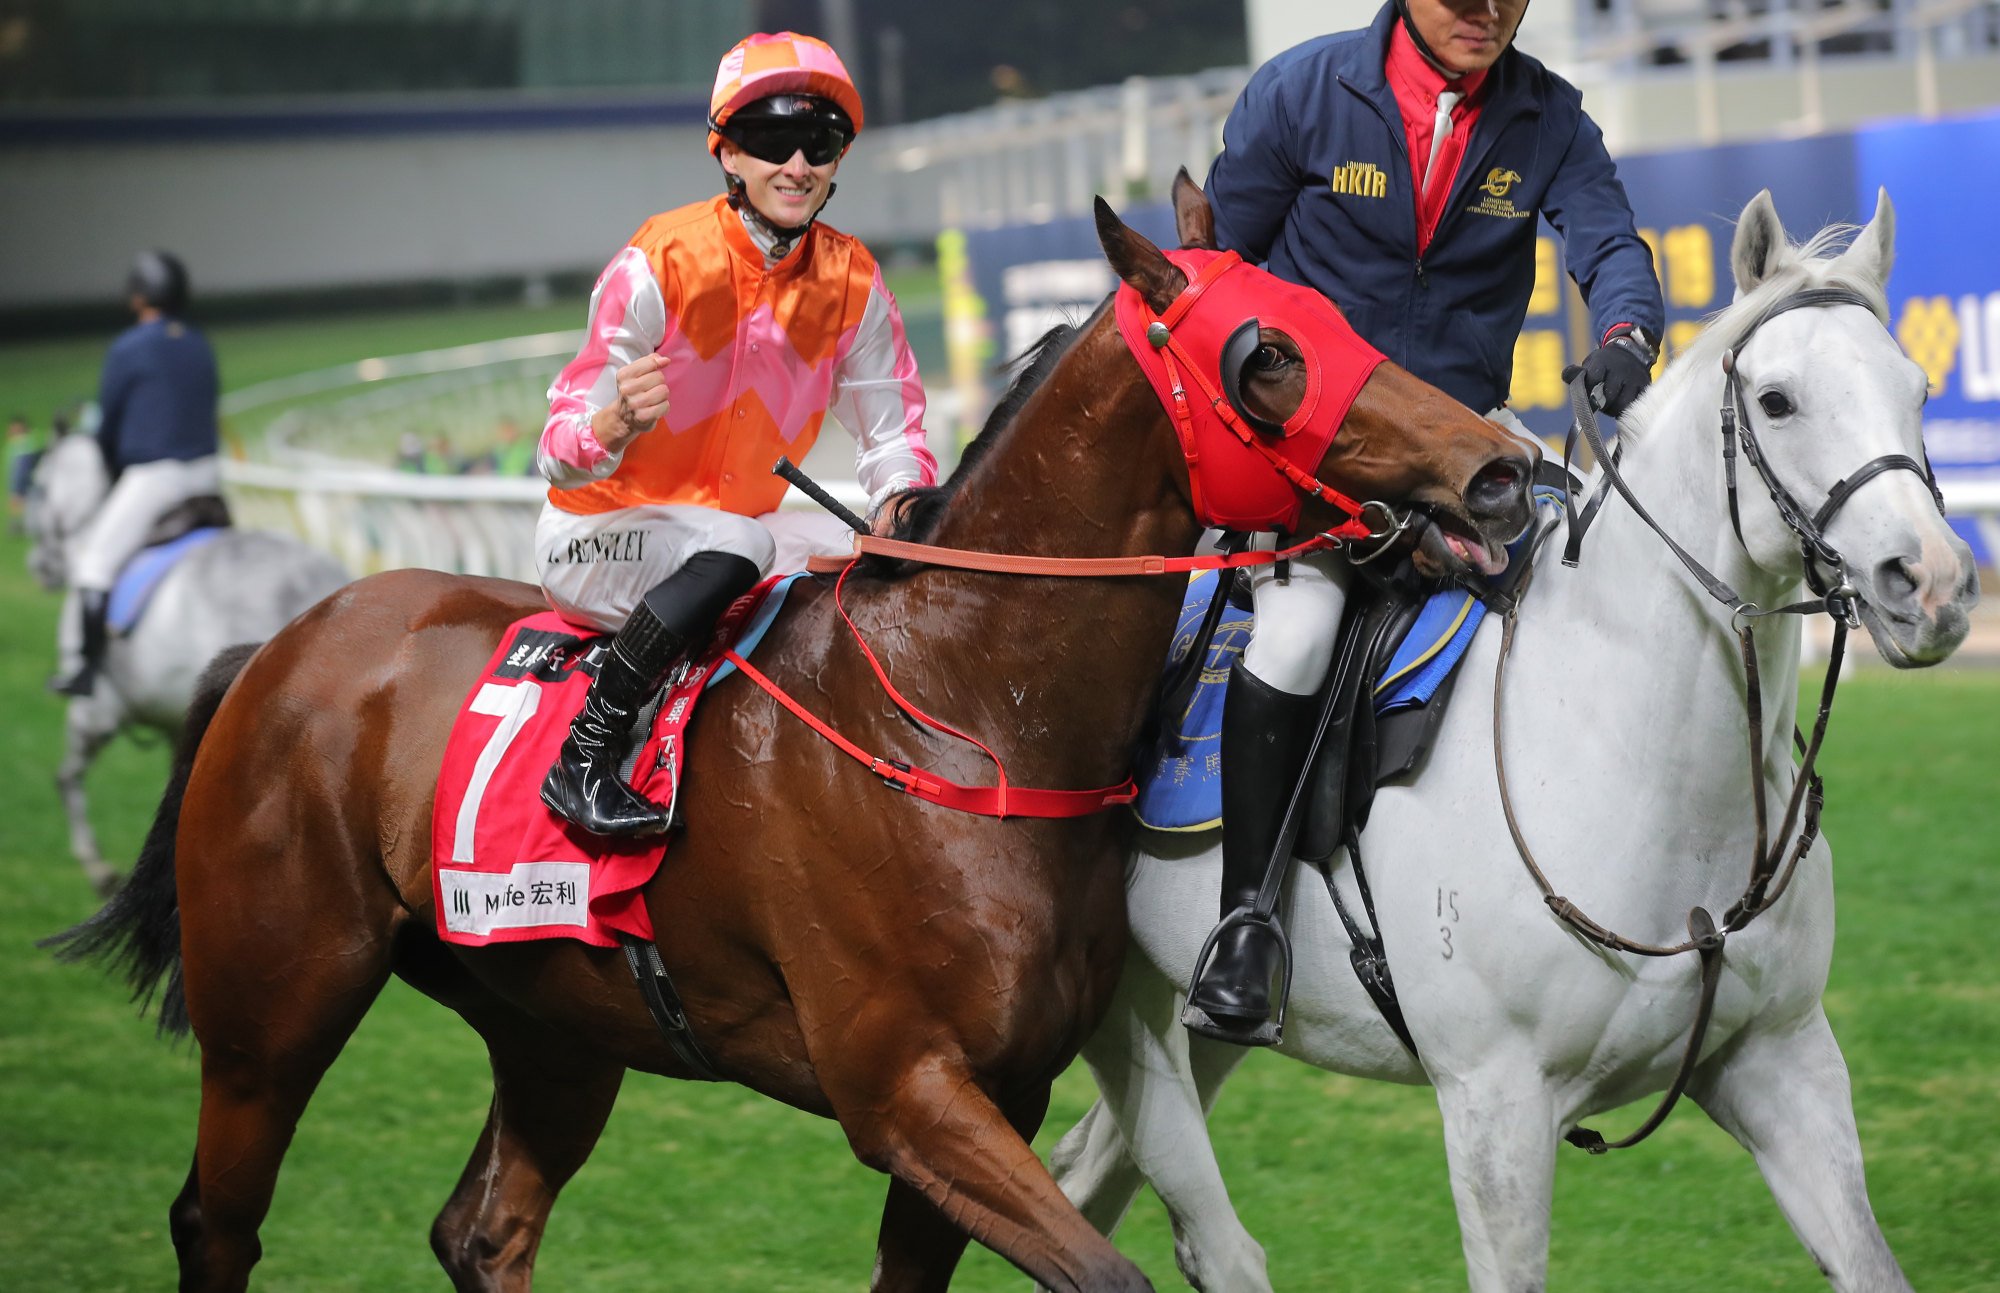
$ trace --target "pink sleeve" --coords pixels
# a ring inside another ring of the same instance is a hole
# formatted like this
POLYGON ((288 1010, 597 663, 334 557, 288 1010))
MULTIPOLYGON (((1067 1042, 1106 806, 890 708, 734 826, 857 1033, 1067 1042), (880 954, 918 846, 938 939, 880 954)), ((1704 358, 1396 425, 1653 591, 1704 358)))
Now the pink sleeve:
POLYGON ((883 283, 878 266, 861 321, 839 362, 831 411, 857 440, 857 476, 868 496, 871 510, 897 489, 936 484, 938 463, 928 447, 924 425, 925 395, 897 305, 883 283))
POLYGON ((593 291, 585 339, 578 355, 566 365, 548 390, 550 413, 539 443, 537 459, 542 475, 558 488, 574 488, 606 477, 616 470, 621 456, 608 453, 593 434, 590 421, 597 411, 617 401, 617 370, 658 348, 665 338, 665 303, 644 253, 627 246, 606 268, 593 291))

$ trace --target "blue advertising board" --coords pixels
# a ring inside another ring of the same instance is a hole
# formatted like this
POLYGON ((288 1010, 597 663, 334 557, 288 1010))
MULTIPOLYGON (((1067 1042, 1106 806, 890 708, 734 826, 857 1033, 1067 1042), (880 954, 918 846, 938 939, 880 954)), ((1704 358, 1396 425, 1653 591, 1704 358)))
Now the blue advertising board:
MULTIPOLYGON (((1887 123, 1847 133, 1633 156, 1619 160, 1619 171, 1659 270, 1668 309, 1667 355, 1680 350, 1731 297, 1728 251, 1735 219, 1751 196, 1768 187, 1788 228, 1801 238, 1832 222, 1865 223, 1874 212, 1878 187, 1891 193, 1897 216, 1897 260, 1890 284, 1891 325, 1900 343, 1931 379, 1925 438, 1941 477, 2000 476, 2000 240, 1992 235, 2000 205, 2000 113, 1944 121, 1887 123)), ((1020 352, 1053 322, 1082 319, 1114 285, 1088 217, 947 234, 946 283, 957 296, 954 367, 970 384, 997 359, 1020 352)), ((1565 422, 1561 369, 1593 344, 1580 297, 1562 271, 1560 242, 1546 224, 1537 245, 1537 282, 1524 328, 1517 342, 1511 404, 1540 433, 1559 437, 1565 422)), ((1156 203, 1123 212, 1128 222, 1158 240, 1171 237, 1171 215, 1156 203)))

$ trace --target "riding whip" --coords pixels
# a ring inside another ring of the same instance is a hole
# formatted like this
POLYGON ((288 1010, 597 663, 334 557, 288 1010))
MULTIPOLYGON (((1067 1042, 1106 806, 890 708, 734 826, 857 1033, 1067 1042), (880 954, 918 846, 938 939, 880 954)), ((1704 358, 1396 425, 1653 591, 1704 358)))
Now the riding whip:
POLYGON ((785 456, 780 456, 772 468, 772 473, 782 477, 859 534, 868 535, 870 531, 868 524, 841 503, 830 493, 785 456))

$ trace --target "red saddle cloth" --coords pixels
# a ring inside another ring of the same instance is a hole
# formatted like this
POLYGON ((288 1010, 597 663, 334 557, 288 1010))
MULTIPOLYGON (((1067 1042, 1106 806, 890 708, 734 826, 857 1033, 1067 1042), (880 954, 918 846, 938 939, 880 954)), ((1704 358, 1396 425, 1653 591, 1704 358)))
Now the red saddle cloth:
MULTIPOLYGON (((542 781, 553 764, 610 638, 583 633, 550 611, 511 624, 460 710, 447 745, 435 796, 432 827, 433 886, 440 936, 447 942, 469 945, 571 937, 596 946, 617 946, 623 933, 650 940, 654 932, 642 895, 665 855, 671 835, 620 841, 592 836, 551 813, 539 798, 542 781)), ((667 694, 633 765, 634 788, 660 804, 672 804, 684 761, 685 731, 700 693, 724 670, 723 647, 745 633, 744 652, 774 615, 781 597, 764 606, 776 581, 771 579, 737 602, 723 618, 712 649, 667 694)))

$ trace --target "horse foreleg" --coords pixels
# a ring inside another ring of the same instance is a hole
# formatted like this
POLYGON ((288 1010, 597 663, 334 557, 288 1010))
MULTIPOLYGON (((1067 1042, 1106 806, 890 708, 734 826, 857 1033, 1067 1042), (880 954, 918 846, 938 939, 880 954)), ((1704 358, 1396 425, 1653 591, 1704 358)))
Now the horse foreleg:
POLYGON ((1550 1209, 1558 1131, 1551 1098, 1532 1066, 1504 1070, 1482 1070, 1450 1079, 1440 1075, 1436 1087, 1470 1287, 1475 1293, 1539 1293, 1545 1286, 1550 1226, 1550 1209))
MULTIPOLYGON (((872 1293, 926 1293, 947 1288, 970 1237, 913 1187, 899 1178, 891 1177, 879 1239, 872 1293)), ((1032 1139, 1046 1113, 1049 1092, 1044 1088, 1009 1109, 1009 1122, 1023 1138, 1032 1139)))
POLYGON ((1816 1007, 1797 1027, 1780 1032, 1749 1031, 1701 1067, 1690 1087, 1690 1096, 1752 1154, 1793 1231, 1836 1289, 1876 1292, 1911 1288, 1892 1254, 1869 1203, 1846 1065, 1822 1010, 1816 1007))
POLYGON ((529 1289, 537 1250, 558 1192, 588 1158, 611 1112, 624 1075, 623 1065, 577 1046, 574 1039, 521 1030, 517 1020, 514 1029, 485 1028, 496 1089, 480 1139, 453 1193, 432 1226, 432 1248, 459 1293, 508 1293, 529 1289))
POLYGON ((1180 1022, 1181 995, 1134 945, 1106 1018, 1083 1050, 1103 1097, 1055 1150, 1058 1178, 1094 1225, 1108 1234, 1119 1223, 1142 1184, 1150 1182, 1167 1208, 1175 1235, 1177 1264, 1191 1285, 1200 1290, 1269 1290, 1265 1253, 1235 1214, 1207 1133, 1206 1115, 1223 1082, 1248 1053, 1240 1047, 1192 1039, 1180 1022))
POLYGON ((872 1048, 850 1037, 851 1055, 876 1061, 846 1073, 838 1063, 819 1062, 822 1082, 858 1159, 898 1178, 952 1226, 990 1248, 1047 1287, 1070 1293, 1119 1293, 1152 1288, 1140 1271, 1089 1225, 1064 1196, 1025 1139, 959 1059, 935 1053, 890 1066, 878 1062, 888 1048, 872 1048))
POLYGON ((108 896, 117 885, 117 872, 103 860, 89 817, 86 788, 87 772, 97 756, 116 733, 116 725, 99 712, 103 701, 96 697, 73 700, 67 708, 65 752, 55 781, 67 815, 71 850, 94 889, 101 896, 108 896))

